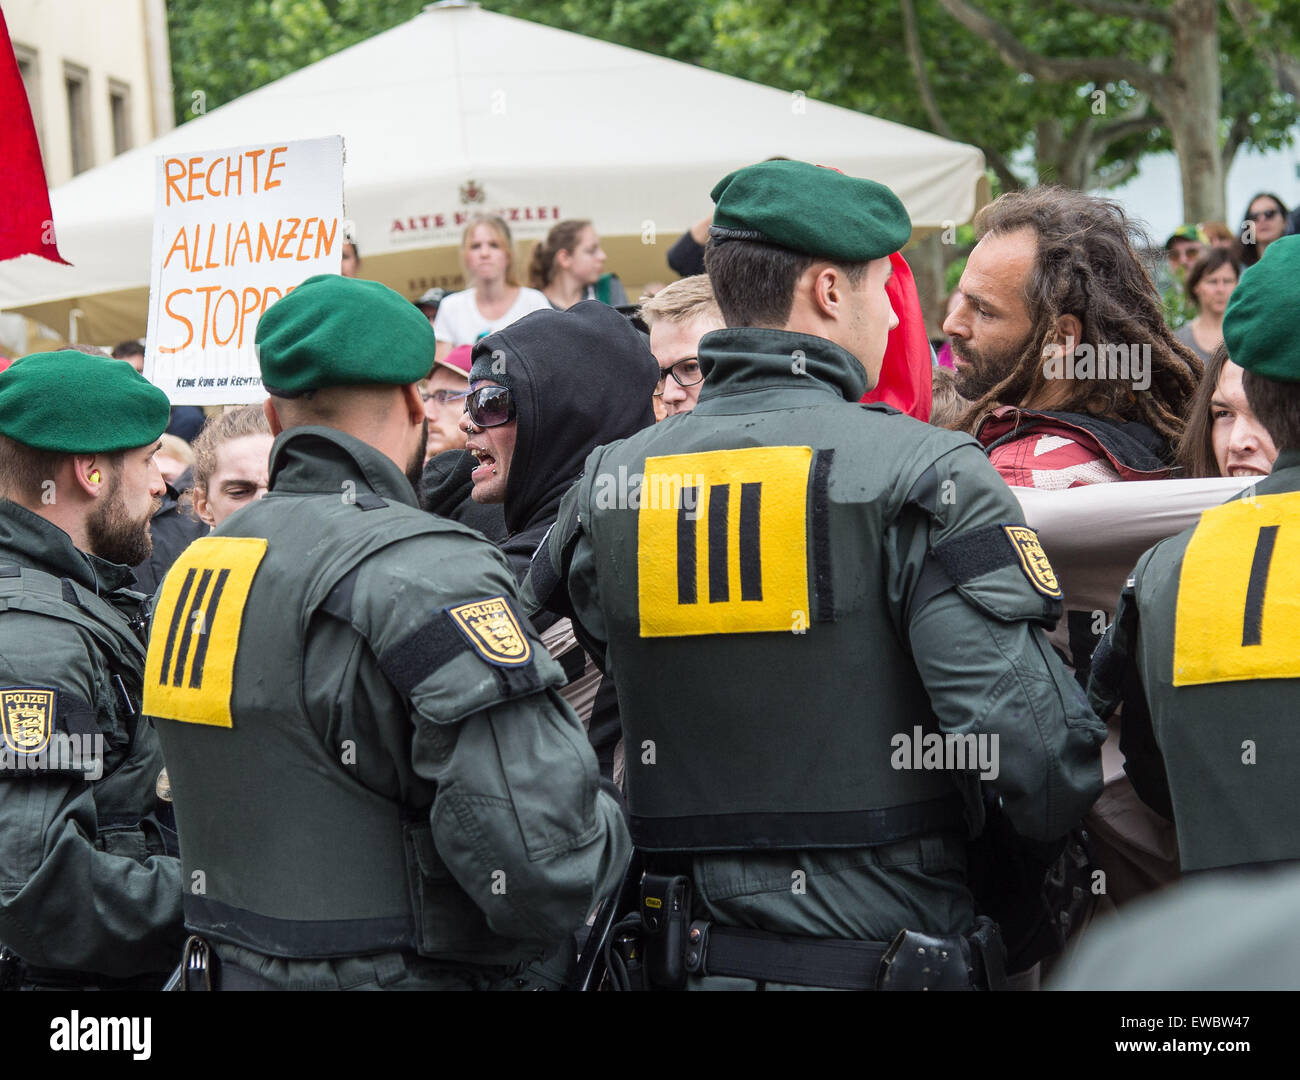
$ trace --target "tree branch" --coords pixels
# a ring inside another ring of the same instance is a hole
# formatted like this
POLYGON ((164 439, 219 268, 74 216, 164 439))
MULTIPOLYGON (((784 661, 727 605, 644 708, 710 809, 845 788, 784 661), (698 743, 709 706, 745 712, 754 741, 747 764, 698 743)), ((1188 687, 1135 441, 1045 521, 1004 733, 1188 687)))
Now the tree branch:
POLYGON ((1160 118, 1148 116, 1139 116, 1115 121, 1102 127, 1095 132, 1096 139, 1105 145, 1134 134, 1138 134, 1152 129, 1161 126, 1160 118))
POLYGON ((1012 171, 1009 163, 1002 153, 996 149, 982 144, 980 148, 984 154, 987 162, 998 177, 1004 192, 1020 190, 1024 187, 1023 182, 1012 171))
POLYGON ((1136 157, 1132 157, 1119 166, 1103 175, 1099 173, 1095 177, 1098 183, 1089 185, 1108 190, 1120 185, 1136 171, 1140 160, 1136 157))
POLYGON ((941 113, 925 68, 919 38, 915 8, 913 0, 899 0, 903 21, 905 47, 913 70, 922 104, 936 132, 946 138, 955 139, 952 129, 941 113))
POLYGON ((1172 28, 1174 24, 1174 16, 1170 10, 1142 3, 1124 2, 1120 0, 1066 0, 1073 5, 1102 16, 1114 16, 1153 23, 1172 28))
MULTIPOLYGON (((918 25, 913 0, 899 0, 903 19, 905 45, 917 83, 919 95, 924 108, 936 133, 946 138, 961 141, 943 115, 924 66, 923 53, 920 45, 918 25)), ((1004 191, 1020 190, 1024 184, 1014 173, 1002 153, 995 148, 982 144, 978 146, 984 154, 986 161, 998 177, 1004 191)))
POLYGON ((1169 86, 1167 77, 1156 74, 1142 64, 1118 57, 1070 58, 1046 57, 1029 49, 1008 30, 963 0, 940 0, 943 7, 967 29, 993 46, 1009 67, 1022 70, 1043 81, 1058 82, 1073 80, 1094 81, 1101 79, 1127 80, 1132 86, 1145 88, 1153 97, 1162 98, 1167 94, 1169 86))
POLYGON ((1238 151, 1248 136, 1250 127, 1248 116, 1244 114, 1238 114, 1233 120, 1221 151, 1221 155, 1225 176, 1238 151))

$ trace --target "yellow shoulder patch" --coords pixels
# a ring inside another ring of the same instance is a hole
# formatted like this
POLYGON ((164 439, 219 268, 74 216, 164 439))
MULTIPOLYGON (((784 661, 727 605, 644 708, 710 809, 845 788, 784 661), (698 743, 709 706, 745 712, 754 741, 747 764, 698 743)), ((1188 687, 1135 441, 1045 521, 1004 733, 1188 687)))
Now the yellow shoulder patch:
POLYGON ((143 712, 154 717, 227 728, 234 726, 230 706, 235 662, 244 611, 253 580, 268 547, 265 538, 203 537, 190 544, 176 561, 164 581, 155 612, 146 661, 143 712))
POLYGON ((532 658, 532 644, 523 630, 510 604, 503 595, 447 608, 447 613, 453 623, 483 660, 496 666, 517 667, 528 664, 532 658))
POLYGON ((32 755, 40 753, 48 744, 53 730, 57 693, 56 689, 41 687, 0 687, 0 726, 3 732, 3 743, 7 749, 17 754, 32 755))
POLYGON ((1024 574, 1036 590, 1049 598, 1060 599, 1063 595, 1056 575, 1034 530, 1028 526, 1006 525, 1003 529, 1016 551, 1024 574))
POLYGON ((1172 682, 1175 687, 1251 679, 1300 678, 1300 492, 1238 498, 1203 512, 1183 555, 1176 600, 1172 682))

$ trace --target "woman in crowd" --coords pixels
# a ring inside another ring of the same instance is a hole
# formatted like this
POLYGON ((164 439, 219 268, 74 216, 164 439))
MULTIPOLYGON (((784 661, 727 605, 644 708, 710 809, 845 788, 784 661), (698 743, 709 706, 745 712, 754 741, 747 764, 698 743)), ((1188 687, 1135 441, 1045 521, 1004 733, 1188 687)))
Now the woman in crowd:
POLYGON ((518 286, 514 275, 512 239, 507 224, 498 216, 476 215, 468 221, 462 236, 461 257, 470 285, 464 290, 447 296, 441 301, 434 323, 438 359, 443 359, 455 346, 472 345, 480 338, 505 327, 532 311, 548 309, 550 305, 545 296, 534 289, 518 286))
POLYGON ((1256 418, 1247 401, 1242 385, 1243 369, 1229 359, 1226 347, 1220 344, 1207 363, 1205 373, 1191 406, 1188 421, 1179 451, 1179 461, 1186 477, 1264 476, 1269 474, 1278 453, 1268 433, 1256 418))
POLYGON ((1241 266, 1234 253, 1223 248, 1213 247, 1194 264, 1189 272, 1185 285, 1186 298, 1199 311, 1196 316, 1173 333, 1175 339, 1188 346, 1204 361, 1208 361, 1223 340, 1222 323, 1228 302, 1240 276, 1241 266))
POLYGON ((614 306, 626 305, 628 301, 625 291, 617 276, 602 272, 607 257, 591 221, 570 219, 560 222, 551 229, 545 240, 534 249, 530 265, 529 277, 532 287, 542 292, 555 310, 565 310, 584 300, 595 299, 614 306))
POLYGON ((1269 193, 1259 193, 1251 200, 1239 233, 1241 248, 1239 254, 1242 265, 1246 267, 1254 265, 1264 253, 1268 245, 1285 234, 1288 210, 1279 198, 1269 193))
POLYGON ((213 528, 244 505, 265 495, 268 487, 269 455, 273 441, 267 421, 260 405, 247 405, 231 409, 209 420, 193 444, 195 458, 192 494, 194 510, 202 522, 213 528))

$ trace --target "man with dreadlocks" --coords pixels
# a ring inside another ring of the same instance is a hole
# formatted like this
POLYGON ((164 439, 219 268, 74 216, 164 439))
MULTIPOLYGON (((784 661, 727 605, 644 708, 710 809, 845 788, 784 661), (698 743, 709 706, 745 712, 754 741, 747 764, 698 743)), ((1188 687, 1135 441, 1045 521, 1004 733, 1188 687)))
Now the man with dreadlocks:
POLYGON ((1158 292, 1129 241, 1129 223, 1118 204, 1055 186, 1004 194, 976 218, 977 243, 959 283, 961 299, 943 325, 953 344, 958 392, 972 403, 959 424, 983 442, 996 469, 1013 485, 1055 489, 1112 480, 1165 478, 1201 368, 1196 358, 1175 340, 1162 318, 1158 292))
MULTIPOLYGON (((1129 240, 1131 226, 1118 204, 1059 187, 1041 187, 1003 195, 976 216, 977 243, 959 283, 960 300, 943 325, 952 339, 958 392, 972 403, 956 426, 974 434, 1009 485, 1057 490, 1113 480, 1166 479, 1202 367, 1198 359, 1176 341, 1163 320, 1158 292, 1129 240)), ((1119 904, 1177 876, 1177 847, 1171 825, 1140 803, 1124 775, 1116 725, 1102 753, 1108 786, 1086 821, 1091 859, 1105 871, 1104 889, 1119 904)), ((1114 611, 1070 610, 1067 587, 1066 616, 1050 638, 1084 679, 1102 629, 1114 611)))

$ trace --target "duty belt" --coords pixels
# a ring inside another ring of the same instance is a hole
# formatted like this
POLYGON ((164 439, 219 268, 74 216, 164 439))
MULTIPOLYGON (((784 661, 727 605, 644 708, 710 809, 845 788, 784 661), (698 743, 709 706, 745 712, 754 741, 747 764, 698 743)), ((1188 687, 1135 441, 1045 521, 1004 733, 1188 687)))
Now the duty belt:
POLYGON ((927 935, 903 930, 887 943, 804 937, 715 925, 705 920, 692 921, 687 937, 685 965, 687 972, 702 976, 718 976, 846 990, 942 990, 1001 989, 1005 982, 1000 941, 995 924, 981 918, 972 937, 927 935))

